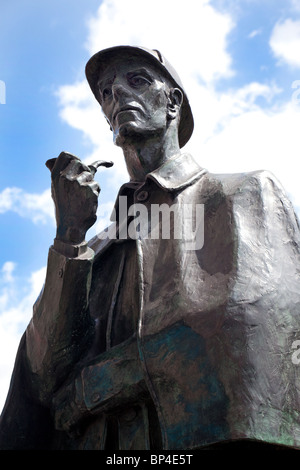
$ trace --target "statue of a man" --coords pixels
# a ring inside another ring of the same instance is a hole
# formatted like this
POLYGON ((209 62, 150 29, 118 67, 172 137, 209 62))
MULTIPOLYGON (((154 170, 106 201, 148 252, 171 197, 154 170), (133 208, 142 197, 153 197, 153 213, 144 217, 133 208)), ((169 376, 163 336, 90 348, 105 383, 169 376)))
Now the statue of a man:
POLYGON ((159 52, 136 47, 120 46, 101 51, 92 57, 86 67, 87 78, 113 132, 115 144, 122 148, 131 182, 121 187, 114 210, 115 220, 108 231, 87 243, 84 236, 95 221, 99 188, 93 178, 99 162, 87 167, 75 156, 62 152, 58 158, 47 163, 51 171, 53 200, 56 208, 57 234, 49 253, 45 285, 34 307, 33 317, 21 341, 8 397, 1 419, 1 449, 201 449, 208 446, 243 444, 300 447, 300 387, 298 366, 292 362, 293 342, 300 338, 300 244, 299 229, 293 209, 282 188, 272 175, 263 171, 239 174, 212 174, 200 167, 189 154, 180 152, 193 132, 193 117, 186 94, 176 73, 159 52), (166 210, 172 220, 168 236, 164 236, 165 220, 157 216, 166 210), (199 224, 197 208, 205 213, 199 224))

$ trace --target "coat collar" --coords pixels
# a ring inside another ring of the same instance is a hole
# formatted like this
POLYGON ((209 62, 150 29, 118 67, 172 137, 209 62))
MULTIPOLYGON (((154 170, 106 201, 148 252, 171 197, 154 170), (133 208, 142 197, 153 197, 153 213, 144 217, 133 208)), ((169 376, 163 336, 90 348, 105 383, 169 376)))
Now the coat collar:
MULTIPOLYGON (((119 199, 120 196, 128 196, 133 198, 133 194, 137 189, 141 189, 144 185, 146 187, 149 181, 153 181, 159 187, 163 190, 170 192, 180 190, 192 184, 208 171, 202 168, 198 164, 190 154, 184 153, 175 155, 157 169, 147 174, 146 178, 144 182, 137 182, 131 181, 122 185, 118 193, 114 207, 113 215, 118 213, 119 199)), ((112 216, 110 220, 115 220, 112 216)))
POLYGON ((157 183, 161 188, 168 191, 179 190, 193 183, 197 179, 208 171, 200 167, 190 154, 183 153, 185 154, 178 154, 170 159, 160 167, 147 175, 146 180, 150 179, 157 183))
POLYGON ((129 182, 121 186, 117 199, 121 195, 127 194, 133 190, 134 191, 144 185, 150 180, 157 184, 162 189, 168 191, 174 191, 182 189, 185 187, 190 185, 201 176, 207 172, 207 170, 202 168, 198 164, 190 154, 185 153, 181 154, 177 154, 166 162, 161 166, 147 175, 145 182, 129 182))

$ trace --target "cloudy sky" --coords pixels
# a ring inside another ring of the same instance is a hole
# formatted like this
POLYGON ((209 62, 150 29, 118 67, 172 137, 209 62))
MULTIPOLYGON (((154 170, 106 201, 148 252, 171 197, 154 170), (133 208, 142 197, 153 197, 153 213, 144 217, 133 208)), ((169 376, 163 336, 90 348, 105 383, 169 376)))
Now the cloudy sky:
POLYGON ((63 150, 73 153, 89 163, 99 158, 110 159, 116 163, 113 168, 100 170, 96 177, 101 187, 98 221, 88 234, 91 238, 104 226, 120 185, 128 179, 120 150, 113 146, 111 134, 102 114, 87 85, 84 74, 85 64, 92 54, 106 47, 123 44, 138 45, 159 49, 178 71, 190 100, 195 120, 194 135, 184 150, 193 154, 202 166, 213 172, 243 172, 267 168, 281 181, 294 205, 296 212, 300 216, 299 160, 300 82, 300 0, 150 0, 43 0, 0 0, 0 216, 1 232, 0 267, 0 410, 4 404, 19 340, 31 317, 33 303, 43 284, 48 251, 55 235, 54 211, 50 195, 50 174, 44 163, 47 159, 55 157, 63 150))

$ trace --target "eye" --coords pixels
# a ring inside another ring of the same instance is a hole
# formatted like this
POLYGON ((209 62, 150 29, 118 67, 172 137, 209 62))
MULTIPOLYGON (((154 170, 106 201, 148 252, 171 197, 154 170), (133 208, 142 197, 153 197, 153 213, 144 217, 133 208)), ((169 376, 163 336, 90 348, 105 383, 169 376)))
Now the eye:
POLYGON ((141 87, 146 85, 150 85, 151 83, 151 81, 146 77, 142 75, 138 74, 139 75, 132 75, 128 76, 128 81, 131 86, 135 88, 141 87))
POLYGON ((108 98, 112 95, 112 89, 110 88, 104 88, 101 93, 102 95, 103 100, 104 100, 108 98))

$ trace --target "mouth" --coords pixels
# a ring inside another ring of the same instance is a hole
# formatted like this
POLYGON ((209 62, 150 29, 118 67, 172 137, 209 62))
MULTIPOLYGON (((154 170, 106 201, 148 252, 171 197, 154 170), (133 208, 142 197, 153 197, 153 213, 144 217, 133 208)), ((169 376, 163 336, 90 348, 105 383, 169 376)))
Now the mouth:
POLYGON ((124 106, 116 110, 113 115, 113 120, 114 122, 118 115, 118 114, 129 111, 141 111, 140 108, 133 106, 131 106, 127 105, 129 106, 124 106))

